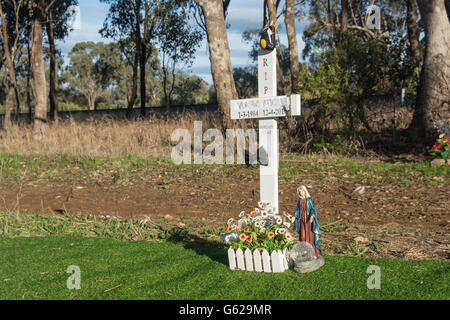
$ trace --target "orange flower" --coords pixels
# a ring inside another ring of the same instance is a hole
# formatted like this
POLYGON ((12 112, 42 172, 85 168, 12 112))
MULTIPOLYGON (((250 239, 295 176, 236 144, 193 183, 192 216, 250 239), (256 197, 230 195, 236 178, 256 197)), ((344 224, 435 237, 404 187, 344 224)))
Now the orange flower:
POLYGON ((276 235, 272 232, 268 232, 266 235, 267 239, 268 237, 269 239, 274 237, 276 235))
POLYGON ((244 241, 247 240, 247 236, 243 233, 241 233, 239 237, 240 241, 244 241))
POLYGON ((251 235, 247 237, 246 241, 249 243, 253 242, 252 241, 252 235, 251 235))
POLYGON ((282 215, 289 216, 289 213, 285 211, 281 212, 284 214, 282 215))
POLYGON ((243 232, 245 233, 249 231, 249 227, 248 226, 244 228, 243 232))
POLYGON ((237 225, 234 231, 236 232, 240 230, 240 227, 238 226, 237 225))
POLYGON ((259 213, 255 210, 251 212, 252 215, 256 215, 259 213))
POLYGON ((232 232, 233 231, 233 227, 229 225, 227 225, 227 232, 232 232))
POLYGON ((246 216, 244 216, 240 219, 247 219, 249 217, 245 215, 246 216))

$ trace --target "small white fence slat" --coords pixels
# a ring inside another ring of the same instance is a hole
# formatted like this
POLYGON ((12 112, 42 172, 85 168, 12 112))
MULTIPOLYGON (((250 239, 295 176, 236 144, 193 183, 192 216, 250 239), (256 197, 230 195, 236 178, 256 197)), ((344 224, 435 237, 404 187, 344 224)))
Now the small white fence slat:
POLYGON ((272 272, 276 273, 283 272, 284 270, 284 268, 281 256, 281 252, 279 251, 273 251, 271 254, 272 268, 272 272))
POLYGON ((236 255, 237 265, 238 269, 242 270, 246 270, 245 266, 244 257, 243 251, 239 248, 240 249, 236 250, 236 255))
POLYGON ((254 268, 256 272, 263 272, 261 256, 260 251, 256 249, 253 253, 254 261, 254 268))
POLYGON ((270 256, 269 254, 265 249, 262 253, 262 258, 263 268, 264 272, 272 272, 271 265, 270 256))
POLYGON ((248 271, 252 271, 254 270, 253 265, 253 256, 250 250, 247 248, 245 251, 244 256, 245 254, 245 260, 246 270, 248 271))
POLYGON ((236 262, 235 253, 233 249, 231 247, 228 251, 229 267, 231 270, 235 270, 236 268, 236 262))
POLYGON ((263 250, 262 253, 257 249, 252 252, 247 248, 244 253, 240 248, 234 251, 231 247, 228 251, 229 264, 230 270, 243 270, 261 272, 271 273, 272 272, 276 273, 283 272, 289 268, 287 258, 287 250, 281 251, 280 250, 269 253, 267 250, 263 250))

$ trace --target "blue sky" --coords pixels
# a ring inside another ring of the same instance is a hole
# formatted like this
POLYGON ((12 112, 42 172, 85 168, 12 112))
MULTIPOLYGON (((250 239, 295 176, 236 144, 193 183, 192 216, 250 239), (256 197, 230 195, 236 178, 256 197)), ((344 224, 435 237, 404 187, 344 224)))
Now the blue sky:
MULTIPOLYGON (((261 28, 263 13, 263 0, 232 0, 229 8, 227 21, 230 25, 228 32, 228 38, 231 54, 232 66, 236 67, 249 65, 251 62, 248 53, 251 47, 242 40, 242 34, 245 29, 250 27, 255 28, 261 28)), ((108 42, 108 39, 102 39, 98 32, 102 27, 104 21, 108 11, 108 6, 98 0, 79 0, 79 5, 81 17, 81 25, 79 30, 73 30, 64 42, 60 41, 57 45, 66 55, 77 42, 88 41, 101 41, 108 42)), ((210 71, 210 64, 206 42, 206 39, 198 49, 195 61, 190 69, 185 71, 198 75, 205 79, 208 83, 212 83, 212 79, 210 71)), ((297 21, 296 26, 300 56, 304 45, 302 39, 303 27, 305 25, 297 21)), ((287 39, 284 28, 280 33, 280 38, 282 43, 287 44, 287 39)))

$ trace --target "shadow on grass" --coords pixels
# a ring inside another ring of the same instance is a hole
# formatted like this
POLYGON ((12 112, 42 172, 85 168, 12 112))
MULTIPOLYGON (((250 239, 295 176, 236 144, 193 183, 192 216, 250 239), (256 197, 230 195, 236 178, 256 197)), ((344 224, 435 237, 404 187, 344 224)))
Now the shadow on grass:
POLYGON ((191 250, 195 251, 198 255, 202 255, 206 256, 212 260, 228 266, 227 248, 226 244, 220 241, 212 240, 207 240, 200 237, 194 234, 189 233, 186 231, 183 237, 172 237, 167 239, 167 241, 177 243, 181 243, 185 249, 191 250))

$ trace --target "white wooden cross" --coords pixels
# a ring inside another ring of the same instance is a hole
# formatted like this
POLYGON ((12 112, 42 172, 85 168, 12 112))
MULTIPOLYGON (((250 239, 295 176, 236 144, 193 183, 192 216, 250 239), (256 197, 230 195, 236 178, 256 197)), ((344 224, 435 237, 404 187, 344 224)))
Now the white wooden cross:
POLYGON ((281 117, 301 115, 301 99, 300 95, 282 96, 277 96, 276 53, 276 49, 271 52, 267 53, 261 50, 258 57, 258 94, 259 98, 235 100, 231 100, 231 119, 259 119, 259 154, 261 159, 261 150, 264 150, 267 155, 268 159, 267 163, 262 164, 260 159, 260 201, 269 203, 278 213, 278 180, 279 158, 279 136, 277 126, 277 122, 274 118, 281 117))

